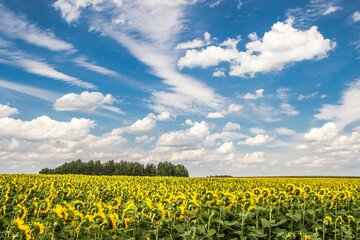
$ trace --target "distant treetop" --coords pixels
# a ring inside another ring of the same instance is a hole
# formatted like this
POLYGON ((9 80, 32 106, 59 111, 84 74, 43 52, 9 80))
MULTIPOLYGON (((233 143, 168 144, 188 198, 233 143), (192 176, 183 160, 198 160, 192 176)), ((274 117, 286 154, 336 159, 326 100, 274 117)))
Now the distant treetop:
POLYGON ((139 176, 168 176, 189 177, 188 170, 184 166, 179 164, 175 165, 169 162, 161 162, 156 165, 152 163, 149 163, 145 165, 135 162, 128 162, 124 161, 116 162, 112 160, 102 164, 99 160, 95 161, 83 162, 80 159, 75 161, 67 162, 59 166, 54 169, 45 168, 40 171, 39 174, 72 174, 95 175, 109 175, 107 176, 116 175, 139 176))

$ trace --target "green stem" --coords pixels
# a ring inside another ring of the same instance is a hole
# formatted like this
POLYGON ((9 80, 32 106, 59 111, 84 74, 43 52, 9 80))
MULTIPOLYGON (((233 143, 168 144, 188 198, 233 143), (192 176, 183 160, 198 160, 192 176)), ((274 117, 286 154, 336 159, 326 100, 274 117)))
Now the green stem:
POLYGON ((269 234, 269 240, 271 240, 271 232, 272 228, 271 230, 272 218, 272 210, 274 209, 270 208, 270 218, 269 216, 270 221, 269 234))

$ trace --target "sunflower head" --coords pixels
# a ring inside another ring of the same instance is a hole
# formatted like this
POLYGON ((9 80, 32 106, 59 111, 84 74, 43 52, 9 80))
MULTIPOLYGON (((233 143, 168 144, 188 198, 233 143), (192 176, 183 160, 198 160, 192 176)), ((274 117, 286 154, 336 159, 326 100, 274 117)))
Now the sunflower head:
POLYGON ((332 225, 332 218, 330 216, 326 216, 324 219, 324 224, 327 226, 332 225))

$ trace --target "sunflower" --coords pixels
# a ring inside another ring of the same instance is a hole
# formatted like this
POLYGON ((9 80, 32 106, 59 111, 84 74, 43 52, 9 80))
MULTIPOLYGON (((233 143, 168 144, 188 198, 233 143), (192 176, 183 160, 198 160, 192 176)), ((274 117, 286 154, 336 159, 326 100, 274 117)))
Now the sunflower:
POLYGON ((37 229, 39 234, 43 234, 45 231, 44 232, 45 228, 45 227, 43 223, 39 222, 34 222, 33 225, 37 229))
POLYGON ((326 216, 324 219, 324 223, 327 225, 330 224, 328 225, 332 225, 332 218, 330 216, 326 216))

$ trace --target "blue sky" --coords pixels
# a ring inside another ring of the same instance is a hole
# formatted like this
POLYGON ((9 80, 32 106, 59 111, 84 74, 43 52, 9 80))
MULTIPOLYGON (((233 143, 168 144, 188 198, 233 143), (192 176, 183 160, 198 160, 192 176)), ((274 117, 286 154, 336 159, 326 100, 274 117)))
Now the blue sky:
POLYGON ((144 164, 165 161, 186 165, 192 177, 222 174, 237 176, 312 175, 358 175, 360 168, 360 1, 282 0, 271 1, 263 0, 140 0, 77 0, 35 1, 31 5, 23 0, 2 1, 0 6, 0 173, 35 173, 45 167, 54 167, 66 161, 77 160, 119 160, 136 161, 144 164))

